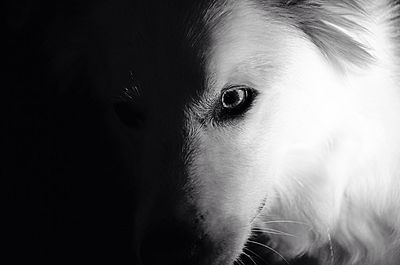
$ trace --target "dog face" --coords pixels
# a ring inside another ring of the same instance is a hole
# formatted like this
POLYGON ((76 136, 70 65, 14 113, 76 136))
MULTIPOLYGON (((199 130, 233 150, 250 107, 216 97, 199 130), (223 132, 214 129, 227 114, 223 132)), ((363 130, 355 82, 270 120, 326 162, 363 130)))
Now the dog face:
MULTIPOLYGON (((355 28, 356 23, 344 18, 329 16, 343 8, 356 16, 359 6, 351 1, 343 6, 327 1, 327 8, 304 1, 294 4, 289 1, 284 6, 278 1, 265 2, 241 1, 215 1, 200 12, 200 18, 192 28, 201 27, 205 31, 189 36, 189 45, 196 55, 195 85, 184 79, 176 83, 175 90, 192 88, 191 92, 167 91, 180 95, 167 103, 159 93, 155 104, 163 110, 162 115, 156 111, 152 112, 147 130, 147 147, 143 159, 148 166, 158 160, 160 165, 146 170, 143 187, 154 192, 144 194, 138 216, 137 226, 144 231, 139 238, 143 264, 205 264, 226 265, 234 263, 247 247, 261 244, 251 238, 255 232, 270 232, 280 253, 292 257, 308 252, 327 257, 332 255, 331 228, 344 237, 351 227, 341 223, 342 216, 348 209, 345 200, 352 200, 351 177, 359 173, 367 161, 372 161, 371 150, 393 151, 378 139, 385 134, 376 124, 381 122, 383 116, 393 116, 388 109, 371 118, 362 111, 366 109, 380 110, 382 102, 393 102, 389 92, 376 101, 373 87, 357 79, 349 81, 345 72, 352 71, 357 75, 356 65, 362 62, 369 64, 372 56, 346 30, 355 28), (173 240, 174 248, 163 252, 167 257, 153 258, 154 243, 160 239, 173 240), (376 140, 382 144, 379 148, 374 144, 364 144, 376 140), (170 139, 163 142, 154 139, 170 139), (363 155, 356 155, 363 149, 363 155), (164 180, 157 181, 161 175, 164 180)), ((368 193, 368 189, 360 191, 355 188, 359 201, 368 193)), ((375 234, 366 224, 362 234, 375 234)))
MULTIPOLYGON (((344 92, 337 76, 318 50, 301 32, 261 12, 249 3, 242 3, 232 7, 231 13, 216 28, 211 37, 213 45, 208 53, 206 72, 208 77, 205 90, 199 100, 189 106, 187 114, 191 155, 188 163, 190 182, 189 187, 198 193, 192 197, 204 220, 203 229, 212 239, 220 244, 219 248, 229 250, 224 255, 234 258, 240 254, 245 243, 263 212, 269 212, 272 207, 280 204, 277 199, 286 200, 292 204, 312 203, 316 201, 321 205, 312 205, 324 209, 332 209, 331 200, 325 200, 326 197, 333 199, 334 195, 330 189, 329 179, 325 179, 323 160, 334 134, 339 134, 347 104, 340 95, 344 92), (338 104, 344 108, 338 112, 333 111, 338 104), (225 103, 230 100, 238 107, 231 107, 225 103)), ((333 215, 324 211, 319 218, 329 219, 333 215)))

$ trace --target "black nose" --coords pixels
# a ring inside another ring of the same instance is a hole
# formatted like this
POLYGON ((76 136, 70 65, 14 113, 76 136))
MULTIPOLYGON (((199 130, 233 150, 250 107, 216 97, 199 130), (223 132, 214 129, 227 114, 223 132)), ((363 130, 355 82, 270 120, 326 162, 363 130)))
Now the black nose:
POLYGON ((142 241, 140 249, 141 261, 143 265, 189 265, 204 264, 201 260, 206 258, 207 254, 206 246, 205 242, 195 230, 193 226, 182 223, 170 221, 154 226, 149 227, 142 241))

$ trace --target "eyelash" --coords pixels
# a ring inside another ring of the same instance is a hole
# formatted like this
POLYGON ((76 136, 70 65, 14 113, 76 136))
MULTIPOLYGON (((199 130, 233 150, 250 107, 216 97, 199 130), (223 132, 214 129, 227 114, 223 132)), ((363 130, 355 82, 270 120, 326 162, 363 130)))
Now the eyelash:
MULTIPOLYGON (((137 85, 133 83, 133 77, 131 78, 129 86, 125 87, 115 99, 114 102, 114 109, 117 115, 123 124, 128 127, 135 129, 139 129, 143 127, 146 119, 146 113, 144 109, 143 104, 141 104, 141 98, 140 91, 137 85)), ((132 77, 132 73, 130 72, 131 76, 132 77)))

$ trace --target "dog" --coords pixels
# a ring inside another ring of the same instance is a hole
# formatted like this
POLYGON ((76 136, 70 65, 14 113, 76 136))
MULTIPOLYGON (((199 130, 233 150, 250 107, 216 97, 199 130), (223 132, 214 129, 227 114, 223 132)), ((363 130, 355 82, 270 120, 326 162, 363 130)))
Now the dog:
MULTIPOLYGON (((135 241, 139 264, 206 264, 211 265, 262 264, 262 258, 290 264, 291 260, 303 256, 315 257, 321 264, 395 265, 400 263, 400 46, 400 2, 392 0, 369 1, 365 0, 214 0, 196 2, 182 24, 184 34, 171 37, 165 30, 157 32, 162 49, 132 72, 133 85, 123 91, 123 102, 132 106, 130 115, 123 115, 123 107, 116 112, 142 136, 144 149, 139 162, 142 168, 136 184, 139 188, 135 219, 135 241), (164 71, 156 78, 147 73, 158 70, 150 67, 153 62, 164 71), (179 39, 182 46, 171 45, 169 38, 179 39)), ((162 11, 162 17, 168 17, 167 11, 162 11)), ((142 56, 138 48, 137 59, 142 56)))

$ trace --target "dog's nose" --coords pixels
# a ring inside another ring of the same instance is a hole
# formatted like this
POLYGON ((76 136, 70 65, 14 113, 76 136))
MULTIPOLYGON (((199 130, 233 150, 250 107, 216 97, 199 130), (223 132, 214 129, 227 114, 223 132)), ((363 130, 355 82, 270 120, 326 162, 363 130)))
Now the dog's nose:
POLYGON ((143 238, 140 249, 141 261, 143 265, 187 265, 204 264, 200 261, 205 255, 205 242, 194 229, 192 226, 179 222, 169 221, 171 222, 164 222, 159 225, 149 227, 143 238))

